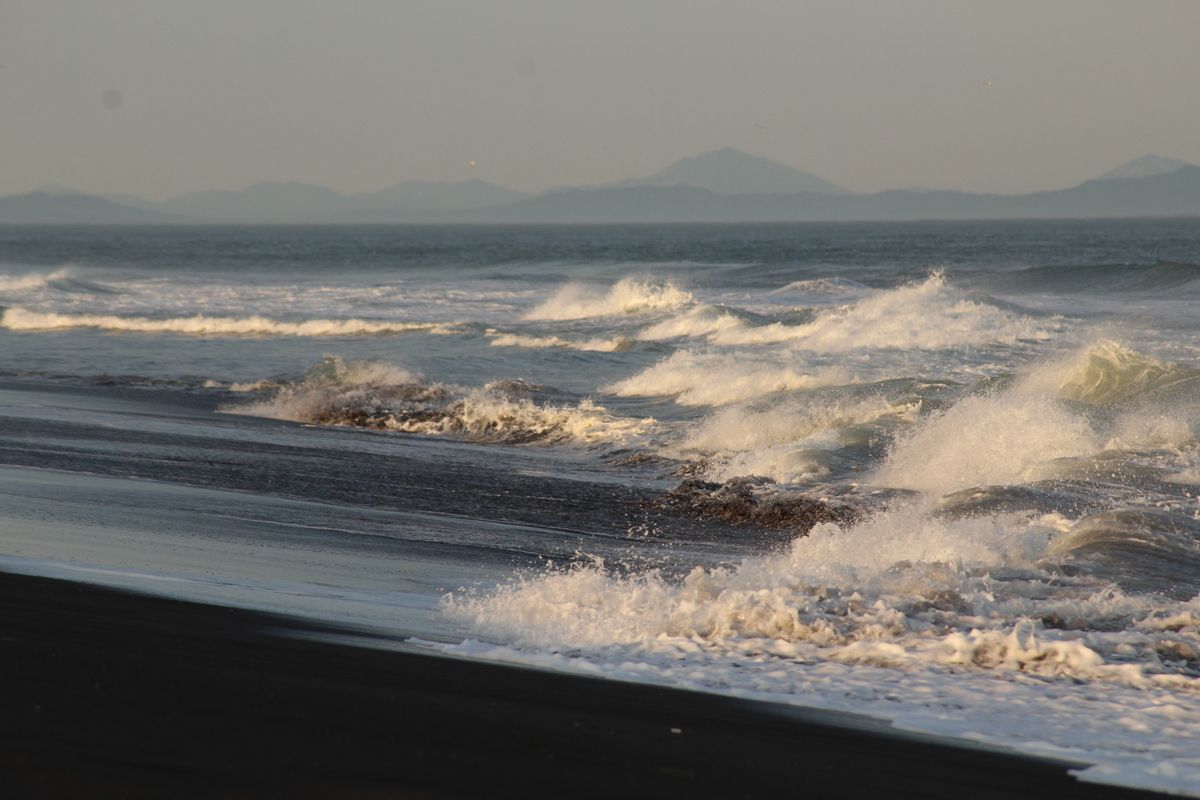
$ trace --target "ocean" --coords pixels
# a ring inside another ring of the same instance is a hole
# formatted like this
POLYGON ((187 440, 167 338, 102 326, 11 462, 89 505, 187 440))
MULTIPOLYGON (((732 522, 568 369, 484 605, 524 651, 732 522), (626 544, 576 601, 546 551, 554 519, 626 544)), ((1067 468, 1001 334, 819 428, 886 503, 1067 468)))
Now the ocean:
POLYGON ((1081 779, 1200 795, 1200 220, 1144 220, 766 225, 481 227, 3 227, 0 241, 0 568, 322 619, 377 647, 398 647, 881 717, 899 728, 1087 763, 1081 779))

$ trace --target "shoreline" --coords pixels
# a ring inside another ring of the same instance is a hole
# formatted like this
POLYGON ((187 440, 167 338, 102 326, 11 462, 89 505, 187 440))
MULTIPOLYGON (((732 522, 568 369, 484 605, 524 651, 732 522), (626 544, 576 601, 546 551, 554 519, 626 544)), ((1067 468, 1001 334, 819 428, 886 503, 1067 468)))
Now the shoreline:
POLYGON ((1075 780, 1067 771, 1082 766, 888 731, 830 712, 781 711, 777 706, 715 695, 416 653, 367 648, 317 639, 312 633, 336 631, 317 623, 246 610, 167 599, 68 581, 0 572, 0 714, 0 765, 10 797, 286 796, 291 797, 583 797, 758 796, 863 797, 875 792, 910 792, 926 797, 1045 795, 1111 798, 1154 797, 1158 794, 1075 780))

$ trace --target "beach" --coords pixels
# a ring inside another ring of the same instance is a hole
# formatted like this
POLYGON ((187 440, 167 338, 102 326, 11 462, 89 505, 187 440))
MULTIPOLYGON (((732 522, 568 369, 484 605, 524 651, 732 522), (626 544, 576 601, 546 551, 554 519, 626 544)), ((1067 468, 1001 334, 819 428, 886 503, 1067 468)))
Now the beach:
POLYGON ((1067 773, 1075 766, 898 732, 879 720, 775 706, 710 695, 426 655, 403 649, 364 647, 348 632, 300 620, 231 608, 175 601, 77 583, 3 573, 0 577, 3 705, 3 769, 8 797, 187 797, 271 796, 286 797, 670 797, 851 797, 896 790, 928 797, 1013 797, 1030 792, 1065 797, 1139 797, 1144 793, 1079 783, 1067 773))

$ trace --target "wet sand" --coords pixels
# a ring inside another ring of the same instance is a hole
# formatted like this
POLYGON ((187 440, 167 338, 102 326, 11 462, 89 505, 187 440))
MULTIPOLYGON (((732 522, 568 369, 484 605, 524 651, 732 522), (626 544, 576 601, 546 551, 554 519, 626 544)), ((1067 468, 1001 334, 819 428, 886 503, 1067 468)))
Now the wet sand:
POLYGON ((0 767, 7 797, 686 797, 867 797, 877 794, 929 797, 1140 797, 1153 795, 1074 781, 1065 764, 898 734, 871 720, 702 694, 330 642, 319 625, 250 611, 169 600, 59 580, 0 573, 0 767))

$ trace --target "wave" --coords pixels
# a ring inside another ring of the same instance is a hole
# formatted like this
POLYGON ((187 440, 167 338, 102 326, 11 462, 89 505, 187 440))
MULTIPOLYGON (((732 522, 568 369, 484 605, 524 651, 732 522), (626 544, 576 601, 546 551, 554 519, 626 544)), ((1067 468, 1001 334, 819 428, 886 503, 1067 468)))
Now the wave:
POLYGON ((1127 589, 1163 592, 1178 599, 1187 599, 1200 592, 1200 519, 1159 510, 1124 508, 1091 515, 1079 521, 1047 548, 1047 555, 1057 563, 1085 564, 1090 573, 1109 576, 1127 589))
POLYGON ((738 345, 788 342, 791 347, 822 352, 842 352, 861 349, 909 349, 932 350, 1047 340, 1054 331, 1029 318, 968 297, 965 293, 947 285, 944 274, 936 272, 921 282, 906 285, 868 297, 848 306, 821 312, 813 321, 798 326, 779 323, 762 326, 734 326, 712 333, 710 342, 725 345, 738 345))
POLYGON ((727 481, 740 476, 762 476, 781 484, 807 482, 823 478, 839 467, 860 468, 859 456, 851 455, 851 450, 868 449, 871 441, 885 438, 890 430, 911 422, 922 406, 919 400, 892 402, 883 397, 807 396, 790 400, 765 409, 735 407, 723 409, 705 419, 671 450, 677 455, 702 454, 706 460, 706 471, 714 480, 727 481))
MULTIPOLYGON (((1182 447, 1194 444, 1195 393, 1186 391, 1182 408, 1170 397, 1165 405, 1150 402, 1163 399, 1165 389, 1182 385, 1192 390, 1200 371, 1180 365, 1169 366, 1108 340, 1088 346, 1067 358, 1045 362, 1004 390, 969 396, 921 421, 911 432, 900 436, 874 479, 885 485, 941 494, 976 486, 1005 485, 1071 475, 1068 463, 1096 453, 1182 447), (1125 409, 1098 413, 1086 407, 1127 403, 1125 409)), ((1116 466, 1106 468, 1115 476, 1116 466)))
POLYGON ((315 319, 293 322, 276 320, 260 316, 232 317, 217 317, 202 315, 162 319, 88 314, 68 314, 34 311, 19 307, 10 307, 0 314, 0 326, 17 331, 39 331, 88 328, 125 332, 223 336, 343 336, 421 331, 438 334, 459 332, 454 324, 374 321, 358 319, 315 319))
POLYGON ((443 600, 444 611, 479 631, 525 647, 560 650, 571 648, 595 652, 631 646, 646 657, 711 659, 721 655, 742 663, 751 652, 769 657, 777 670, 790 661, 823 660, 890 667, 947 666, 989 671, 1010 671, 1144 687, 1157 684, 1200 686, 1183 665, 1167 670, 1156 658, 1130 664, 1128 642, 1153 647, 1160 630, 1139 630, 1136 623, 1155 607, 1153 599, 1114 602, 1112 593, 1096 591, 1098 584, 1069 598, 1051 589, 1060 578, 1033 566, 1059 529, 1036 520, 1019 525, 1000 525, 993 519, 938 521, 906 506, 847 526, 821 522, 780 554, 744 560, 735 567, 696 568, 680 582, 654 572, 612 573, 602 561, 521 579, 485 595, 450 595, 443 600), (1046 628, 1031 621, 1071 613, 1090 634, 1085 641, 1076 632, 1046 628), (990 579, 991 569, 1022 567, 1042 591, 1032 591, 1024 581, 1008 585, 990 579), (1114 632, 1114 611, 1126 616, 1114 632))
POLYGON ((783 391, 850 383, 855 380, 847 370, 835 367, 812 371, 804 371, 782 366, 777 361, 726 353, 700 353, 689 350, 678 350, 662 361, 628 378, 604 387, 601 391, 623 397, 648 396, 675 396, 675 402, 681 405, 721 405, 783 391))
POLYGON ((1200 289, 1200 264, 1183 262, 1161 261, 1151 265, 1121 264, 1087 265, 1061 265, 1032 268, 990 275, 979 280, 979 284, 993 290, 1008 291, 1123 294, 1128 293, 1150 293, 1166 291, 1190 293, 1200 289))
POLYGON ((794 292, 809 294, 845 294, 869 291, 869 287, 850 279, 839 277, 827 277, 814 279, 797 280, 769 292, 770 295, 775 295, 794 292))
POLYGON ((528 320, 567 320, 606 316, 621 315, 673 309, 693 302, 692 294, 670 282, 657 282, 625 277, 606 290, 586 284, 570 283, 560 289, 550 298, 526 314, 524 318, 528 320))
POLYGON ((20 275, 0 275, 0 293, 21 293, 46 288, 51 288, 66 292, 84 292, 108 294, 117 292, 113 288, 83 279, 78 276, 78 270, 72 266, 64 266, 49 272, 33 272, 20 275))
POLYGON ((965 398, 946 410, 928 417, 912 432, 900 438, 873 480, 883 485, 940 494, 975 486, 1029 482, 1043 476, 1038 468, 1056 459, 1075 458, 1096 453, 1104 443, 1086 419, 1071 412, 1051 396, 1012 392, 965 398))
POLYGON ((625 443, 652 431, 655 420, 617 417, 587 398, 569 406, 536 401, 534 397, 548 392, 519 381, 497 381, 476 389, 426 381, 422 376, 395 366, 368 361, 348 361, 329 356, 297 382, 280 386, 270 398, 222 408, 225 413, 264 417, 317 425, 343 426, 428 435, 444 435, 476 441, 516 444, 531 443, 554 444, 575 443, 588 445, 625 443))
POLYGON ((740 315, 729 309, 710 305, 697 305, 681 313, 641 330, 635 338, 642 341, 659 341, 676 338, 696 337, 714 334, 724 330, 745 327, 747 315, 743 311, 740 315))
POLYGON ((489 331, 487 335, 491 338, 491 347, 561 348, 595 352, 621 352, 627 350, 633 345, 633 341, 625 337, 617 337, 609 339, 597 338, 579 341, 568 340, 555 336, 533 336, 489 331))
POLYGON ((1104 340, 1083 348, 1064 360, 1050 363, 1034 372, 1027 380, 1027 384, 1053 391, 1060 397, 1092 404, 1109 405, 1163 395, 1175 388, 1194 392, 1200 377, 1200 369, 1183 365, 1165 363, 1140 353, 1116 341, 1104 340))

